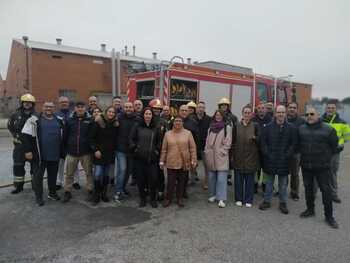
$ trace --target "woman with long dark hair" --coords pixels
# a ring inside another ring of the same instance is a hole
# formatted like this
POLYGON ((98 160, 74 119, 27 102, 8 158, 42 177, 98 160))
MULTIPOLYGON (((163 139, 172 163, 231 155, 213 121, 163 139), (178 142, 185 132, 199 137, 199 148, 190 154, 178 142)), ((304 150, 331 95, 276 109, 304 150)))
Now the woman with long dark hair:
POLYGON ((150 199, 150 203, 153 208, 157 207, 156 193, 158 182, 158 164, 161 140, 160 142, 160 131, 155 121, 151 108, 148 107, 143 110, 143 118, 141 122, 136 124, 133 128, 130 135, 130 147, 134 155, 136 179, 140 197, 140 202, 139 206, 142 207, 146 206, 147 201, 146 199, 147 195, 145 189, 149 189, 150 199))
POLYGON ((99 203, 100 199, 105 202, 109 202, 109 199, 107 195, 107 191, 109 179, 109 170, 114 161, 114 147, 116 139, 118 123, 114 107, 110 106, 105 110, 104 114, 98 115, 95 120, 92 128, 90 134, 90 145, 93 150, 94 155, 93 164, 95 165, 94 170, 94 196, 93 200, 94 204, 99 203))

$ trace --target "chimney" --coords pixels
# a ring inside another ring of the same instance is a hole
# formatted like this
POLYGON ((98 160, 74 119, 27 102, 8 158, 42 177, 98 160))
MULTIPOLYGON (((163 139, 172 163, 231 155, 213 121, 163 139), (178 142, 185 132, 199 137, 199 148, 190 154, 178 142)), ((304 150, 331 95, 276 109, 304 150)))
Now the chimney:
POLYGON ((128 50, 127 52, 128 48, 126 45, 124 48, 125 55, 128 56, 128 50))
POLYGON ((61 45, 62 43, 62 39, 60 38, 56 38, 56 41, 57 45, 61 45))
POLYGON ((136 47, 137 46, 133 45, 133 56, 137 55, 136 54, 136 47))
POLYGON ((24 42, 25 46, 27 46, 28 39, 30 39, 26 36, 23 36, 22 38, 24 42))
POLYGON ((153 52, 152 55, 153 55, 153 59, 156 60, 157 60, 157 52, 153 52))
POLYGON ((191 64, 191 58, 187 58, 187 64, 191 64))
POLYGON ((106 44, 102 43, 101 43, 100 47, 101 45, 101 51, 106 52, 106 44))

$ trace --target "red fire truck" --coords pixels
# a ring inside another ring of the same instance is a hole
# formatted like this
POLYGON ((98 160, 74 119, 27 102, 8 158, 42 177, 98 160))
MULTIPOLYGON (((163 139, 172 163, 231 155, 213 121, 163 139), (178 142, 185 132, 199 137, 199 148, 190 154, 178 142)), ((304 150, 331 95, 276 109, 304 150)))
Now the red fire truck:
MULTIPOLYGON (((139 99, 143 101, 144 105, 148 105, 149 101, 155 98, 160 98, 164 105, 169 105, 171 109, 172 115, 176 113, 179 106, 190 101, 198 102, 203 100, 206 104, 206 109, 208 114, 213 114, 217 107, 218 101, 224 97, 228 98, 231 102, 231 111, 238 116, 240 116, 242 107, 248 104, 255 106, 261 102, 274 102, 274 79, 267 76, 241 73, 215 69, 209 67, 193 64, 175 63, 165 68, 157 70, 133 74, 129 75, 128 82, 128 98, 130 102, 139 99)), ((284 104, 291 100, 290 96, 293 83, 277 82, 277 104, 284 104)))

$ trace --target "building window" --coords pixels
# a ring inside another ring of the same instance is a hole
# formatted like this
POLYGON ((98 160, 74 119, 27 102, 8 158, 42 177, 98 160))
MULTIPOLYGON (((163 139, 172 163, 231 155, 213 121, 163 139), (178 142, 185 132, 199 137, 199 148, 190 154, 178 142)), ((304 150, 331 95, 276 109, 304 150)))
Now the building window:
POLYGON ((154 98, 155 82, 154 80, 151 80, 147 81, 141 81, 137 82, 137 92, 136 97, 143 102, 144 105, 148 105, 150 101, 154 98))
POLYGON ((75 90, 65 89, 60 89, 59 92, 59 97, 63 96, 68 97, 71 102, 75 102, 77 98, 77 92, 75 90))

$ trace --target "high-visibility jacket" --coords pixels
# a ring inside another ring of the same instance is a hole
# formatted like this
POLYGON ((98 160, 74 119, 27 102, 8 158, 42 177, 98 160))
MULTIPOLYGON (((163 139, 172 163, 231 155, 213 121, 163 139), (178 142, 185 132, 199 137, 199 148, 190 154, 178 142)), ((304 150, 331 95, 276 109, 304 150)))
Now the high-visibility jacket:
POLYGON ((344 120, 340 118, 338 113, 337 113, 333 115, 328 115, 325 113, 322 118, 324 122, 328 124, 336 130, 339 141, 339 145, 343 145, 348 141, 350 141, 350 127, 344 120))

